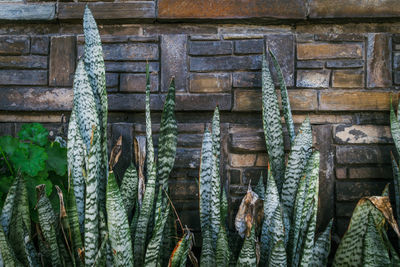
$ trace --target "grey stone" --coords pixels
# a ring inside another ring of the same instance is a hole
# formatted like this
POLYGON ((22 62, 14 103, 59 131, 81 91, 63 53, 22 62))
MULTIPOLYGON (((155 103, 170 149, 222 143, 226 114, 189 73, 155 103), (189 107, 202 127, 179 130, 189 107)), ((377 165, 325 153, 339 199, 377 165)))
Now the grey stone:
POLYGON ((104 59, 107 60, 158 60, 158 45, 153 43, 133 43, 111 44, 103 44, 103 49, 104 59))
POLYGON ((382 33, 378 33, 374 34, 368 34, 367 59, 367 88, 383 87, 387 87, 392 85, 391 65, 391 42, 388 34, 382 33))
POLYGON ((28 56, 0 56, 0 68, 17 68, 36 69, 47 69, 48 64, 47 61, 47 56, 43 56, 32 55, 28 56))
POLYGON ((365 65, 364 64, 363 60, 332 60, 326 62, 326 67, 329 68, 361 68, 365 65))
MULTIPOLYGON (((47 85, 47 71, 41 70, 0 70, 0 85, 47 85)), ((7 90, 3 90, 1 91, 5 91, 7 90)))
POLYGON ((17 4, 7 3, 1 3, 0 14, 0 20, 10 20, 14 21, 19 20, 42 20, 49 21, 55 19, 55 15, 56 7, 55 3, 39 3, 23 4, 15 3, 17 4))
MULTIPOLYGON (((106 71, 109 72, 140 72, 145 73, 146 71, 146 62, 105 62, 106 71)), ((151 72, 155 72, 159 71, 159 63, 157 62, 149 62, 149 71, 151 72)))
POLYGON ((47 55, 49 51, 49 37, 45 36, 40 36, 42 37, 32 37, 31 42, 31 53, 34 54, 43 55, 47 55))
POLYGON ((25 36, 0 36, 0 54, 12 55, 16 55, 25 54, 29 53, 30 48, 29 50, 30 42, 29 37, 25 36))
POLYGON ((314 88, 325 88, 329 87, 329 78, 330 72, 326 70, 318 70, 313 71, 305 70, 298 70, 297 73, 297 87, 314 88))
POLYGON ((117 87, 118 85, 118 80, 119 76, 118 73, 106 73, 106 87, 109 88, 117 87))
POLYGON ((236 72, 234 73, 233 74, 233 87, 249 88, 254 87, 261 87, 261 72, 236 72))
POLYGON ((246 56, 232 56, 210 57, 190 57, 190 70, 193 71, 204 71, 204 72, 208 71, 229 70, 257 70, 261 69, 261 65, 262 55, 250 55, 246 56))
POLYGON ((297 61, 296 66, 299 69, 322 69, 324 65, 324 62, 322 61, 297 61))
POLYGON ((264 45, 264 41, 261 39, 254 39, 252 40, 241 40, 235 41, 235 51, 234 49, 235 54, 259 54, 263 53, 264 45))
MULTIPOLYGON (((138 92, 145 93, 146 85, 146 74, 121 74, 120 79, 120 91, 123 92, 138 92)), ((150 80, 151 92, 157 92, 158 90, 158 74, 150 74, 150 80)))
POLYGON ((232 54, 233 48, 232 42, 228 41, 203 41, 199 42, 198 41, 194 42, 190 42, 190 46, 189 53, 191 55, 228 55, 232 54))

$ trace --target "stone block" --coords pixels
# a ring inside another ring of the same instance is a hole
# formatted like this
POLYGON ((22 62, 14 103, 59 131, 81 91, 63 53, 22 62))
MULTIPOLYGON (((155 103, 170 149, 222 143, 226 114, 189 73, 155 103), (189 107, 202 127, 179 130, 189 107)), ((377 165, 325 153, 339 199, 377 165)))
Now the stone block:
POLYGON ((184 148, 177 148, 175 162, 174 167, 177 168, 185 168, 198 169, 200 164, 200 156, 201 152, 200 149, 184 148))
MULTIPOLYGON (((295 67, 294 59, 295 55, 294 40, 294 34, 271 34, 266 36, 266 47, 273 52, 279 64, 283 74, 287 87, 294 87, 294 65, 295 67)), ((275 82, 279 81, 278 80, 277 75, 274 67, 269 57, 268 56, 269 62, 269 66, 275 82)))
POLYGON ((17 21, 21 20, 26 21, 50 21, 56 19, 56 7, 55 3, 31 3, 27 4, 13 3, 1 3, 0 16, 0 20, 4 20, 17 21))
POLYGON ((392 170, 391 168, 381 167, 352 167, 350 168, 349 169, 349 178, 354 179, 376 179, 374 178, 383 179, 392 179, 392 170))
POLYGON ((229 154, 230 159, 229 163, 231 167, 250 167, 254 166, 256 159, 256 154, 229 154))
MULTIPOLYGON (((47 85, 47 71, 43 70, 17 70, 19 71, 11 70, 0 70, 0 85, 47 85)), ((3 89, 2 91, 8 91, 3 89)))
POLYGON ((16 55, 25 54, 29 53, 30 47, 30 41, 29 37, 25 36, 0 36, 0 54, 12 55, 16 55))
POLYGON ((367 88, 384 87, 388 87, 392 85, 391 62, 391 43, 389 34, 381 33, 374 34, 368 34, 367 59, 367 88))
POLYGON ((197 183, 194 181, 189 181, 180 180, 176 181, 173 181, 169 182, 170 194, 171 198, 175 200, 177 200, 198 199, 199 195, 199 191, 197 183))
POLYGON ((190 74, 190 82, 189 91, 192 93, 217 93, 230 92, 232 84, 231 74, 225 73, 210 73, 205 74, 202 73, 190 74))
POLYGON ((382 146, 384 145, 379 146, 375 145, 376 146, 369 146, 364 145, 360 146, 336 146, 336 160, 338 164, 373 164, 386 163, 390 162, 390 151, 392 150, 392 146, 382 146))
POLYGON ((255 0, 249 1, 244 5, 242 1, 238 0, 207 0, 203 1, 177 0, 161 0, 158 4, 158 19, 165 19, 231 19, 254 18, 259 18, 294 19, 306 19, 306 7, 302 1, 298 0, 255 0))
POLYGON ((119 78, 119 74, 117 73, 106 73, 106 87, 109 88, 114 88, 118 87, 119 78))
POLYGON ((162 35, 161 42, 161 63, 162 61, 161 70, 161 91, 167 91, 172 77, 175 77, 175 87, 177 91, 187 91, 187 85, 188 71, 186 53, 187 55, 187 36, 182 34, 174 34, 172 35, 162 35))
MULTIPOLYGON (((146 74, 127 74, 123 73, 125 74, 120 74, 120 91, 123 92, 132 92, 145 93, 146 87, 146 74)), ((158 75, 156 74, 150 74, 150 80, 151 92, 157 92, 158 90, 158 75)))
POLYGON ((393 142, 389 126, 365 125, 339 125, 334 127, 335 138, 335 142, 341 144, 366 144, 387 143, 391 143, 393 142))
POLYGON ((31 53, 34 54, 43 55, 47 55, 49 51, 49 37, 45 36, 39 36, 35 37, 32 37, 31 40, 31 53))
POLYGON ((179 133, 177 139, 177 146, 180 147, 200 148, 201 148, 202 144, 202 140, 203 134, 183 134, 179 133))
MULTIPOLYGON (((113 19, 148 19, 155 19, 155 1, 135 1, 126 3, 122 2, 114 3, 107 3, 101 2, 89 3, 88 5, 92 12, 94 17, 98 20, 113 19)), ((86 3, 59 3, 58 8, 58 18, 62 20, 67 19, 82 19, 86 3)))
POLYGON ((368 111, 389 110, 390 97, 391 93, 389 92, 383 92, 377 91, 373 92, 359 91, 324 91, 320 92, 319 101, 319 110, 330 111, 334 110, 337 111, 368 111))
MULTIPOLYGON (((109 72, 140 72, 145 73, 146 71, 146 62, 105 62, 106 71, 109 72)), ((149 62, 149 71, 152 72, 158 72, 159 70, 159 63, 157 62, 149 62)))
MULTIPOLYGON (((9 111, 70 111, 72 107, 73 99, 73 89, 59 89, 39 88, 19 88, 18 89, 8 88, 0 91, 0 110, 9 111)), ((0 76, 0 82, 2 79, 1 74, 0 76)), ((18 73, 23 72, 19 71, 18 73)), ((34 76, 38 76, 37 74, 34 76)))
POLYGON ((337 88, 363 88, 364 86, 364 75, 363 71, 355 70, 334 70, 332 76, 332 87, 337 88))
POLYGON ((118 179, 120 183, 121 182, 126 169, 128 168, 133 160, 134 155, 133 148, 133 142, 134 138, 133 127, 132 123, 112 123, 111 137, 109 137, 111 140, 111 148, 115 145, 119 137, 122 136, 122 152, 123 156, 120 157, 117 163, 113 169, 118 179))
POLYGON ((296 65, 297 69, 322 69, 324 66, 324 62, 322 61, 318 61, 312 60, 314 61, 297 61, 296 65))
POLYGON ((203 41, 199 42, 190 42, 190 46, 189 53, 191 55, 228 55, 232 54, 233 48, 232 42, 228 41, 203 41))
POLYGON ((15 69, 13 68, 38 69, 47 69, 47 56, 43 56, 32 55, 28 56, 0 56, 0 68, 10 68, 15 69))
POLYGON ((336 199, 339 201, 358 201, 361 197, 381 195, 382 192, 386 184, 385 182, 352 182, 336 181, 336 199))
POLYGON ((247 186, 250 182, 254 187, 257 184, 262 172, 262 169, 248 168, 246 168, 242 176, 242 184, 247 186))
POLYGON ((257 70, 261 69, 262 55, 249 55, 247 56, 231 56, 209 57, 190 57, 190 70, 193 71, 203 72, 214 71, 219 71, 242 70, 257 70))
POLYGON ((266 147, 265 138, 262 129, 249 128, 248 130, 238 132, 230 133, 229 136, 229 146, 232 152, 237 152, 251 153, 258 152, 266 152, 266 147))
POLYGON ((236 72, 234 73, 233 74, 233 87, 242 87, 246 88, 257 87, 261 87, 261 80, 262 80, 261 76, 261 72, 236 72))
POLYGON ((347 168, 343 167, 337 167, 335 170, 337 180, 338 179, 346 179, 347 177, 347 168))
POLYGON ((297 73, 297 78, 296 85, 297 87, 312 88, 325 88, 329 87, 329 85, 330 71, 326 70, 298 70, 297 73))
POLYGON ((338 41, 347 42, 361 42, 365 40, 365 36, 363 34, 353 33, 324 33, 320 34, 315 34, 313 38, 317 41, 334 42, 340 42, 338 41))
POLYGON ((251 39, 249 40, 241 40, 235 41, 235 48, 234 50, 235 54, 259 54, 263 53, 264 49, 264 41, 261 39, 251 39))
POLYGON ((230 184, 234 184, 239 185, 241 180, 241 173, 240 169, 232 169, 228 171, 229 175, 229 182, 230 184))
POLYGON ((0 123, 0 136, 6 136, 4 135, 13 136, 15 135, 15 127, 14 123, 6 123, 2 122, 4 123, 0 123))
POLYGON ((297 45, 297 57, 299 60, 322 59, 350 58, 361 58, 363 54, 363 48, 362 44, 354 43, 344 44, 332 43, 328 44, 320 43, 302 43, 297 45))
POLYGON ((329 68, 336 68, 340 69, 343 68, 347 69, 352 68, 360 68, 364 67, 364 63, 363 60, 331 60, 326 62, 326 67, 329 68))
POLYGON ((268 155, 265 153, 260 153, 256 155, 258 156, 257 157, 255 165, 257 167, 267 167, 268 165, 268 155))
POLYGON ((102 45, 103 48, 104 60, 116 61, 121 60, 121 61, 134 60, 158 60, 158 56, 159 54, 158 49, 158 45, 154 43, 133 43, 111 44, 107 43, 102 45))
POLYGON ((336 203, 336 216, 341 217, 351 217, 355 207, 357 203, 355 202, 338 202, 340 203, 336 203))
POLYGON ((49 86, 72 86, 73 82, 73 76, 75 71, 76 53, 76 36, 55 36, 51 38, 50 55, 49 78, 49 86))

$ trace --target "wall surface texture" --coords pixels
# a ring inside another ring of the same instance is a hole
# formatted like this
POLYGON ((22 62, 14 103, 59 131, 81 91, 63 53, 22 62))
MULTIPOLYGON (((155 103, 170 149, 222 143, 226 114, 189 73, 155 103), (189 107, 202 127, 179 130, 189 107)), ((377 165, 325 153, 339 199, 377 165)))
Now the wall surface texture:
MULTIPOLYGON (((158 131, 162 106, 171 76, 175 76, 177 88, 176 107, 179 132, 177 157, 170 181, 171 193, 184 224, 199 232, 198 205, 198 172, 202 132, 211 120, 213 108, 218 104, 222 112, 222 178, 229 193, 230 219, 234 216, 248 183, 257 183, 261 173, 266 170, 267 157, 261 119, 261 57, 267 46, 274 52, 283 69, 296 125, 309 116, 313 127, 314 146, 321 151, 319 227, 324 227, 331 217, 335 217, 335 241, 343 235, 353 208, 360 197, 380 193, 385 185, 391 181, 390 151, 394 149, 390 132, 388 111, 391 95, 396 105, 400 83, 400 2, 396 0, 329 1, 325 0, 161 0, 157 1, 110 1, 89 3, 100 28, 106 65, 110 116, 109 120, 110 144, 123 135, 123 156, 118 164, 119 176, 133 158, 132 142, 135 135, 144 135, 145 63, 150 63, 152 91, 151 106, 153 112, 154 132, 158 131)), ((69 115, 73 99, 72 84, 76 60, 82 53, 83 42, 81 20, 85 2, 46 2, 11 0, 7 2, 0 0, 0 134, 15 134, 24 122, 43 122, 55 135, 60 128, 61 114, 69 115)))

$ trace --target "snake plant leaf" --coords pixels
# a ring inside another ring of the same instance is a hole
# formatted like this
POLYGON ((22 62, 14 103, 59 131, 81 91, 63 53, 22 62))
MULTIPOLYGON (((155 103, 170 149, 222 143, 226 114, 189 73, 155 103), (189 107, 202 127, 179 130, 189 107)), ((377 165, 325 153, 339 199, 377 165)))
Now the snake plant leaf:
POLYGON ((149 64, 147 62, 146 67, 146 88, 145 107, 146 129, 146 139, 147 143, 146 150, 147 159, 146 157, 147 167, 147 177, 149 177, 150 173, 152 171, 154 163, 154 149, 152 135, 151 121, 150 100, 150 92, 151 88, 150 83, 149 64))
POLYGON ((168 178, 174 164, 176 152, 177 142, 177 124, 174 111, 175 107, 175 84, 174 79, 172 79, 168 91, 164 105, 161 120, 159 138, 159 147, 157 167, 157 178, 160 184, 163 185, 164 189, 168 186, 168 178))
MULTIPOLYGON (((317 207, 316 209, 317 203, 313 201, 312 205, 311 214, 308 223, 307 227, 308 226, 306 231, 301 239, 302 243, 302 248, 298 249, 299 253, 301 258, 300 259, 299 266, 303 266, 304 267, 309 266, 312 260, 313 256, 315 228, 316 228, 316 213, 317 207)), ((295 263, 298 264, 298 261, 296 256, 295 261, 295 263)))
POLYGON ((156 211, 158 214, 152 238, 149 242, 146 252, 145 262, 144 266, 148 267, 152 266, 154 267, 161 266, 161 258, 160 258, 162 242, 164 237, 163 234, 168 218, 170 208, 169 204, 164 212, 160 206, 156 211))
POLYGON ((100 248, 104 251, 98 251, 98 254, 96 255, 96 259, 95 261, 98 266, 104 266, 103 262, 104 263, 108 266, 113 266, 114 258, 110 243, 110 241, 108 235, 108 230, 107 221, 105 213, 101 210, 99 210, 99 225, 100 239, 101 243, 100 248), (104 243, 104 248, 103 246, 104 243))
POLYGON ((172 209, 169 209, 168 217, 166 223, 162 241, 161 253, 160 257, 161 261, 161 266, 167 266, 169 262, 170 256, 174 249, 176 244, 176 236, 178 236, 177 231, 177 229, 174 215, 172 209))
POLYGON ((394 248, 387 235, 386 231, 381 231, 383 240, 384 240, 386 247, 387 248, 389 249, 391 261, 391 266, 400 266, 400 259, 398 254, 394 248))
MULTIPOLYGON (((188 242, 188 235, 186 232, 185 235, 179 240, 172 253, 169 262, 168 267, 180 267, 181 265, 182 260, 183 256, 189 245, 188 242)), ((186 258, 185 261, 186 263, 186 258)))
POLYGON ((93 267, 112 266, 112 263, 111 265, 107 265, 106 258, 107 249, 106 248, 109 243, 108 234, 106 233, 101 243, 100 247, 98 251, 94 262, 93 267))
POLYGON ((211 209, 210 205, 211 193, 211 189, 212 157, 212 141, 211 134, 207 128, 206 128, 204 133, 202 145, 200 164, 199 187, 199 193, 200 219, 202 234, 209 229, 210 225, 210 217, 211 209))
POLYGON ((135 211, 133 215, 132 219, 130 223, 130 228, 132 244, 133 250, 134 248, 134 243, 136 232, 137 224, 140 213, 139 202, 136 202, 135 209, 135 211))
POLYGON ((285 165, 285 158, 283 136, 278 100, 275 90, 274 84, 264 55, 263 54, 262 67, 262 114, 263 126, 267 149, 273 175, 275 177, 279 192, 281 192, 284 177, 285 165))
POLYGON ((67 156, 69 176, 72 181, 69 186, 73 188, 75 196, 77 213, 78 213, 79 225, 81 233, 85 232, 84 231, 85 193, 85 179, 83 173, 85 166, 86 150, 83 141, 82 136, 79 129, 76 112, 77 108, 74 106, 70 117, 68 129, 67 156))
POLYGON ((0 221, 3 228, 3 231, 7 237, 9 228, 15 201, 16 197, 17 179, 16 179, 10 187, 2 209, 2 212, 0 217, 0 221))
POLYGON ((215 248, 218 235, 219 228, 220 222, 220 197, 221 193, 220 170, 220 118, 219 109, 217 106, 214 111, 212 122, 212 159, 211 182, 210 215, 210 222, 212 222, 210 225, 212 241, 213 248, 215 248))
MULTIPOLYGON (((216 248, 216 250, 214 250, 212 246, 212 241, 211 232, 212 231, 208 230, 206 231, 202 231, 202 247, 200 259, 200 266, 215 266, 215 260, 216 255, 215 255, 218 248, 216 248)), ((217 241, 217 245, 218 247, 218 239, 217 241)))
POLYGON ((45 184, 36 187, 38 194, 38 200, 37 205, 39 221, 40 227, 42 231, 44 239, 46 243, 49 247, 51 255, 51 259, 53 266, 61 266, 62 264, 61 257, 58 245, 57 238, 57 219, 53 209, 50 202, 45 193, 45 184))
POLYGON ((138 174, 135 166, 132 162, 131 164, 125 172, 121 183, 121 187, 120 187, 122 199, 128 215, 128 217, 133 210, 136 204, 136 201, 138 197, 138 174))
POLYGON ((273 267, 283 267, 287 266, 287 259, 286 254, 284 241, 283 240, 279 240, 279 241, 275 243, 273 247, 270 255, 268 261, 269 262, 268 266, 273 267))
POLYGON ((393 175, 393 179, 395 194, 396 213, 396 218, 400 218, 400 169, 397 163, 392 154, 391 155, 392 165, 393 175))
POLYGON ((308 159, 311 155, 312 139, 312 135, 310 122, 308 116, 302 124, 292 146, 291 151, 289 155, 287 166, 285 172, 285 179, 283 184, 281 196, 282 202, 283 210, 287 215, 290 221, 292 221, 296 194, 299 182, 304 172, 308 159))
POLYGON ((110 239, 111 246, 114 256, 114 264, 117 266, 133 266, 133 260, 132 245, 127 215, 124 207, 123 200, 116 181, 113 172, 110 172, 108 181, 107 190, 106 207, 107 211, 109 239, 110 239))
POLYGON ((83 22, 84 38, 85 36, 84 59, 85 67, 93 93, 95 102, 99 124, 99 135, 100 139, 99 144, 101 148, 100 159, 101 165, 100 163, 99 187, 99 199, 101 207, 105 208, 105 202, 108 170, 107 145, 107 127, 108 105, 106 86, 105 66, 104 62, 100 36, 96 23, 90 9, 86 5, 84 15, 83 22))
MULTIPOLYGON (((218 233, 218 237, 216 245, 215 261, 216 265, 215 266, 227 267, 229 266, 230 258, 230 253, 227 234, 226 231, 225 224, 221 223, 220 228, 218 233)), ((203 266, 208 266, 206 265, 205 265, 203 266)))
POLYGON ((270 229, 274 226, 273 221, 274 217, 274 213, 280 205, 280 200, 277 186, 274 178, 269 168, 268 173, 267 184, 264 202, 264 220, 262 225, 260 243, 260 266, 266 266, 268 260, 268 256, 272 249, 271 243, 273 230, 270 229))
POLYGON ((23 229, 24 243, 25 249, 25 253, 27 256, 29 266, 39 266, 39 261, 38 254, 36 250, 32 239, 29 235, 29 232, 27 228, 24 223, 22 223, 23 229))
POLYGON ((137 199, 139 204, 139 208, 141 207, 145 190, 145 182, 144 171, 146 156, 146 137, 142 136, 136 136, 134 140, 134 148, 135 160, 135 164, 138 168, 138 197, 137 199))
POLYGON ((186 241, 183 247, 181 247, 182 251, 180 258, 180 262, 179 267, 186 267, 186 263, 187 259, 192 247, 193 243, 193 235, 189 230, 185 237, 186 241))
POLYGON ((143 264, 146 250, 147 234, 151 214, 153 210, 155 196, 156 171, 156 167, 154 162, 147 182, 146 189, 142 205, 138 219, 135 234, 134 245, 135 265, 141 266, 143 264))
POLYGON ((81 234, 77 209, 77 202, 75 198, 75 194, 74 185, 72 182, 71 185, 67 194, 67 202, 66 209, 68 217, 70 227, 71 231, 71 238, 72 244, 71 249, 76 262, 77 266, 81 266, 82 265, 81 260, 79 256, 79 250, 83 250, 83 246, 81 234))
POLYGON ((265 199, 265 186, 263 180, 263 175, 261 174, 257 184, 255 188, 254 187, 254 192, 258 195, 260 199, 265 199))
POLYGON ((11 247, 4 232, 3 228, 0 224, 0 252, 2 260, 4 264, 4 266, 16 267, 20 267, 24 266, 19 262, 15 256, 14 252, 11 247))
POLYGON ((227 194, 225 190, 223 188, 221 191, 220 207, 221 211, 220 210, 221 218, 221 224, 226 226, 227 225, 228 211, 228 205, 227 194))
POLYGON ((285 121, 289 136, 290 142, 292 144, 293 144, 295 137, 295 131, 290 104, 288 93, 285 81, 279 64, 275 56, 272 51, 268 49, 275 69, 277 74, 280 86, 281 97, 282 105, 285 121))
POLYGON ((400 151, 400 123, 397 117, 393 108, 392 103, 390 106, 390 117, 391 131, 392 137, 396 147, 397 151, 400 151))
POLYGON ((239 267, 256 267, 257 265, 256 253, 255 234, 255 227, 253 226, 250 231, 250 235, 246 236, 241 250, 238 259, 236 266, 239 267))
POLYGON ((328 262, 328 257, 330 252, 331 244, 331 231, 333 223, 333 219, 332 218, 324 231, 323 231, 315 242, 313 250, 313 257, 310 266, 316 267, 323 266, 327 266, 328 262))
POLYGON ((368 218, 368 222, 366 231, 364 239, 362 259, 362 266, 390 266, 391 262, 390 263, 389 252, 385 245, 384 241, 380 232, 385 230, 382 230, 383 226, 376 226, 374 219, 370 213, 368 218))

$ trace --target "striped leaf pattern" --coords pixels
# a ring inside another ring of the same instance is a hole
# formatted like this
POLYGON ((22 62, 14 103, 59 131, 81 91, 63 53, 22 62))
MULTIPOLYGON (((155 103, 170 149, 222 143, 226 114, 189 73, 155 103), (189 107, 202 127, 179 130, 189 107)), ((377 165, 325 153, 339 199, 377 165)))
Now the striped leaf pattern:
POLYGON ((14 205, 15 199, 16 198, 17 180, 15 180, 9 189, 8 193, 3 206, 2 211, 0 218, 0 221, 4 232, 7 237, 9 231, 8 231, 10 223, 14 205))
POLYGON ((391 103, 390 110, 390 117, 391 131, 392 137, 396 147, 397 151, 400 151, 400 123, 398 118, 397 118, 393 107, 391 103))
POLYGON ((204 133, 202 145, 200 164, 199 186, 200 204, 199 202, 200 212, 200 217, 201 229, 204 234, 210 226, 210 217, 211 209, 210 205, 211 193, 211 179, 213 159, 212 152, 212 141, 211 134, 207 128, 206 128, 204 133))
POLYGON ((15 267, 19 267, 23 266, 16 258, 14 252, 11 247, 8 241, 2 226, 0 224, 0 250, 2 261, 5 267, 6 266, 15 267))
POLYGON ((253 226, 251 230, 250 236, 246 236, 241 250, 239 256, 236 266, 239 267, 256 267, 257 265, 256 255, 255 238, 255 227, 253 226))
POLYGON ((146 156, 147 166, 147 176, 148 178, 151 171, 152 171, 154 163, 154 149, 152 135, 151 121, 150 104, 150 92, 151 88, 150 83, 149 64, 146 64, 146 88, 145 107, 146 129, 146 152, 147 158, 146 156))
POLYGON ((328 257, 330 252, 331 242, 331 231, 333 222, 333 218, 331 220, 325 229, 320 235, 316 241, 313 250, 313 258, 310 264, 310 266, 316 267, 323 266, 327 266, 328 262, 328 257))
POLYGON ((136 204, 136 201, 138 197, 138 174, 136 168, 132 162, 131 164, 125 172, 121 183, 121 187, 120 187, 122 199, 126 209, 127 213, 128 214, 132 213, 131 212, 134 208, 136 204))
POLYGON ((166 188, 169 175, 171 171, 174 164, 176 152, 177 140, 177 124, 174 111, 175 107, 175 84, 174 79, 172 79, 164 105, 164 108, 162 114, 160 128, 159 147, 157 167, 157 178, 160 184, 165 188, 166 188))
POLYGON ((294 203, 297 190, 299 182, 302 176, 308 159, 311 153, 312 139, 312 135, 310 122, 308 116, 300 127, 299 132, 295 139, 289 155, 287 166, 285 172, 285 180, 283 186, 281 195, 283 208, 284 212, 287 214, 289 219, 292 220, 294 203))
POLYGON ((133 259, 132 246, 129 226, 126 211, 124 207, 123 200, 114 176, 113 172, 110 172, 107 187, 106 209, 107 211, 109 237, 114 258, 114 264, 117 266, 133 266, 133 259))
POLYGON ((272 249, 268 262, 269 262, 268 266, 273 267, 284 267, 288 266, 287 263, 287 261, 285 247, 284 241, 280 240, 279 241, 275 243, 274 247, 272 249))
POLYGON ((263 175, 261 174, 258 182, 256 187, 254 188, 254 192, 258 195, 260 199, 265 199, 265 186, 263 180, 263 175))
MULTIPOLYGON (((174 251, 172 252, 168 266, 171 267, 178 267, 182 266, 183 259, 183 255, 184 255, 187 248, 189 246, 188 241, 189 241, 188 238, 189 238, 188 234, 185 234, 178 242, 174 249, 174 251)), ((186 262, 186 259, 183 261, 186 262)))
POLYGON ((288 93, 286 85, 281 69, 277 60, 275 56, 271 50, 269 50, 269 53, 271 57, 273 64, 277 74, 280 86, 281 98, 282 105, 285 121, 289 136, 290 142, 292 144, 293 144, 295 137, 295 132, 291 109, 290 104, 288 93))
MULTIPOLYGON (((222 222, 218 233, 218 237, 216 245, 215 261, 216 265, 214 266, 218 266, 225 267, 229 266, 230 256, 230 254, 228 240, 226 231, 225 226, 222 222)), ((203 265, 206 266, 208 265, 203 265)))
POLYGON ((284 176, 284 167, 285 169, 284 161, 285 157, 284 150, 283 135, 278 100, 275 90, 274 84, 264 54, 262 62, 262 116, 265 139, 273 176, 275 177, 279 192, 281 192, 284 176))
POLYGON ((400 169, 396 161, 393 156, 394 155, 391 155, 392 159, 392 160, 393 180, 395 193, 396 212, 396 218, 400 218, 400 169))

